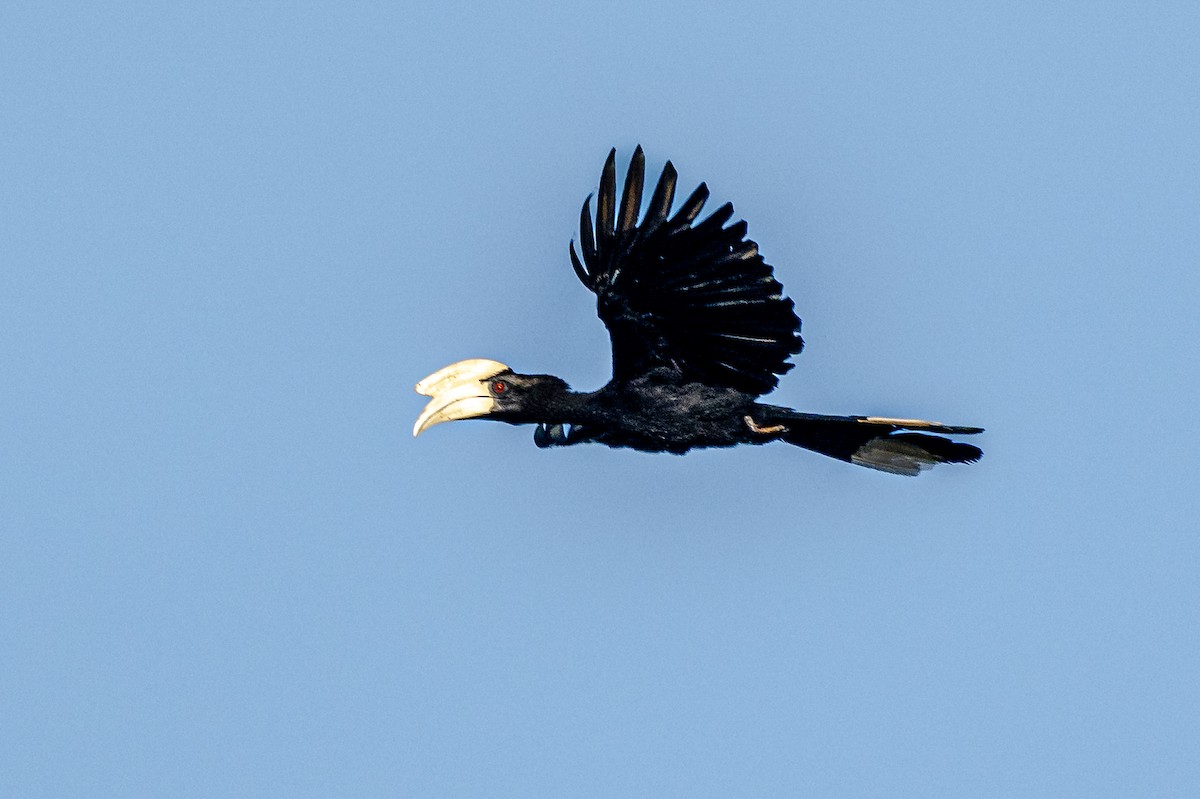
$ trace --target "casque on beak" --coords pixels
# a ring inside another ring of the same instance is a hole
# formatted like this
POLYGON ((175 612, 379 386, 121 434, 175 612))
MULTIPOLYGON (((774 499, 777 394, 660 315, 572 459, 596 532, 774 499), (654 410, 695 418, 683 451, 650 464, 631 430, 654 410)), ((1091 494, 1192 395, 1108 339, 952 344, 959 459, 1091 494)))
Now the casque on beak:
POLYGON ((492 411, 496 403, 488 388, 488 382, 492 377, 511 370, 507 365, 488 359, 467 359, 444 367, 418 382, 415 387, 417 393, 432 397, 415 422, 413 430, 414 437, 431 427, 444 422, 483 416, 492 411))

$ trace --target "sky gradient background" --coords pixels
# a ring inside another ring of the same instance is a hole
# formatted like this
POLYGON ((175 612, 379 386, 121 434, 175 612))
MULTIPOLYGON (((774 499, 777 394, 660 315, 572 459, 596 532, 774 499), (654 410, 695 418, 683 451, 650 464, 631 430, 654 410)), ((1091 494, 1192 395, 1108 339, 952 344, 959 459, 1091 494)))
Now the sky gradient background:
POLYGON ((793 4, 355 4, 12 4, 0 12, 0 795, 39 796, 1185 796, 1200 783, 1200 546, 1196 466, 1200 276, 1200 13, 1194 3, 793 4), (460 422, 412 439, 416 379, 455 359, 484 356, 593 389, 608 377, 608 339, 566 257, 579 209, 612 145, 623 163, 640 142, 652 173, 672 158, 684 190, 707 180, 716 205, 731 199, 803 316, 806 350, 771 401, 817 412, 917 416, 985 426, 983 462, 904 480, 783 446, 656 456, 591 447, 537 451, 528 428, 460 422))

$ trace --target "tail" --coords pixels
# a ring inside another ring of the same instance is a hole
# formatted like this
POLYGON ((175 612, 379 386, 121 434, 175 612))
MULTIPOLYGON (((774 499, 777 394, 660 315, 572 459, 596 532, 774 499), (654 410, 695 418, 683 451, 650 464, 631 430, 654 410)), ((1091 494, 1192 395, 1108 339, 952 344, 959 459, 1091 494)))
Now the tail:
POLYGON ((920 420, 854 416, 832 416, 803 413, 773 406, 765 406, 763 426, 781 425, 787 429, 778 436, 788 442, 844 461, 895 474, 914 476, 940 463, 970 463, 978 461, 983 454, 980 448, 928 433, 954 435, 983 433, 983 428, 944 425, 940 423, 920 420))

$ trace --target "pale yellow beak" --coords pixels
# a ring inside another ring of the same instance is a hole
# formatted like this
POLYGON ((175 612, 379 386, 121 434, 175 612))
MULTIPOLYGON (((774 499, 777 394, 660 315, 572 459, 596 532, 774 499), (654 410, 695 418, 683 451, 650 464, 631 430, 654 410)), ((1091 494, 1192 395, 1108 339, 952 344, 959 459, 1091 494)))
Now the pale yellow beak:
POLYGON ((467 359, 444 367, 418 382, 415 387, 417 393, 432 397, 414 424, 413 432, 414 438, 428 428, 444 422, 479 417, 487 414, 493 409, 495 402, 486 384, 492 377, 510 370, 508 366, 496 361, 485 359, 467 359))

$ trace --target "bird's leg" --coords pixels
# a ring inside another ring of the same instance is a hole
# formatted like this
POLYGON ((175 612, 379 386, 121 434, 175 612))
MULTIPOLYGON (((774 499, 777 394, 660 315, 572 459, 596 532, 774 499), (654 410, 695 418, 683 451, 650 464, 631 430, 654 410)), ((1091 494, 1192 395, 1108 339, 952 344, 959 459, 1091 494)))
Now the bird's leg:
POLYGON ((745 415, 743 418, 745 423, 752 433, 763 435, 775 435, 787 432, 788 428, 784 425, 779 424, 763 426, 758 425, 750 415, 745 415))

